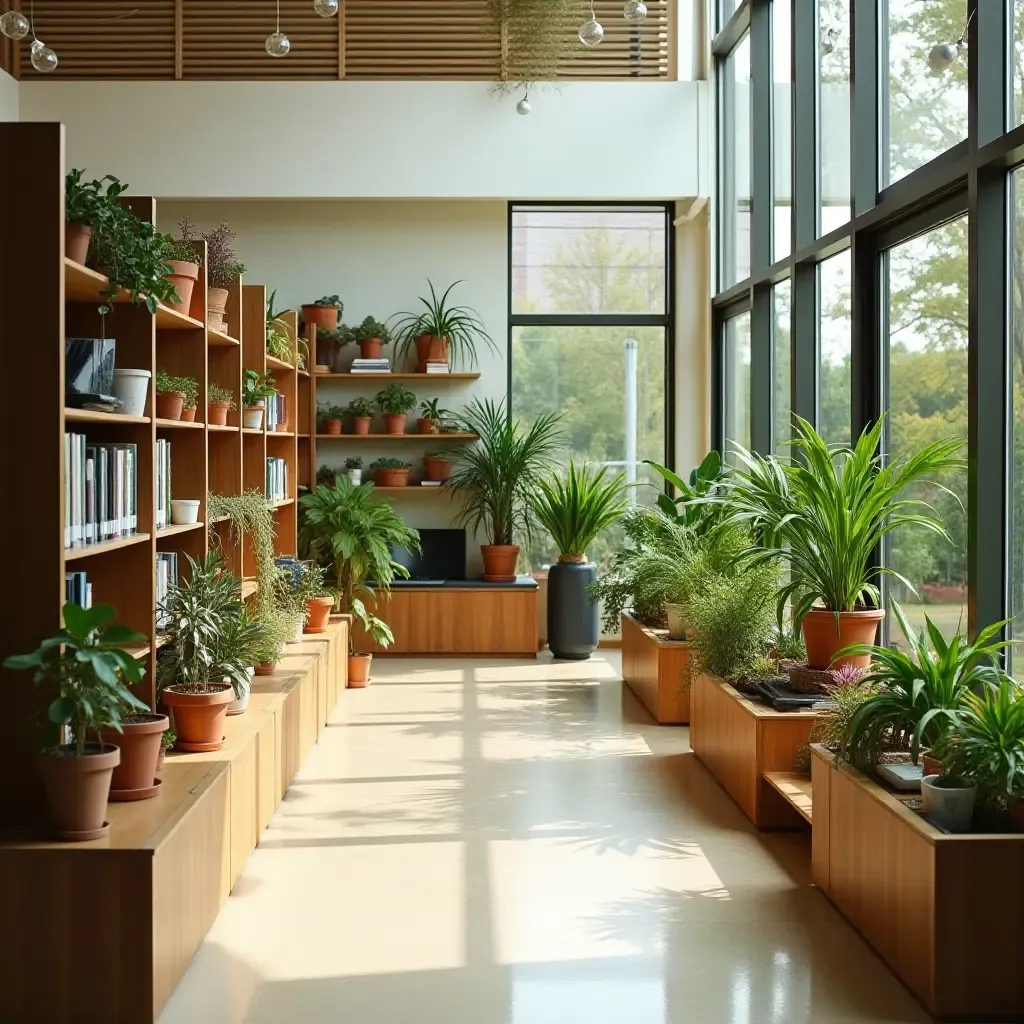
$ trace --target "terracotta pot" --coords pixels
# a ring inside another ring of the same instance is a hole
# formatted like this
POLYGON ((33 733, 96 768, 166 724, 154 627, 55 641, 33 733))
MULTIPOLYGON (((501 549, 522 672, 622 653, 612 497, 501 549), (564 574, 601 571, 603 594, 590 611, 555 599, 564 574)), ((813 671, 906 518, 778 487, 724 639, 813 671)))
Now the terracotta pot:
POLYGON ((370 683, 370 673, 372 658, 372 654, 350 654, 348 660, 348 688, 364 688, 370 683))
POLYGON ((159 791, 155 783, 156 766, 163 734, 169 727, 169 717, 159 714, 141 714, 128 717, 122 721, 122 732, 109 728, 101 729, 103 742, 120 748, 121 756, 120 763, 114 770, 111 785, 111 799, 143 799, 156 796, 159 791))
POLYGON ((434 418, 419 418, 417 421, 418 432, 421 434, 429 434, 433 432, 433 429, 440 421, 434 418))
POLYGON ((178 420, 182 418, 183 405, 186 395, 182 392, 156 393, 155 402, 157 417, 171 420, 178 420))
POLYGON ((941 773, 942 763, 939 759, 935 758, 928 754, 922 753, 920 757, 924 775, 937 775, 941 773))
POLYGON ((438 456, 426 456, 424 460, 425 475, 427 480, 444 482, 451 476, 453 469, 453 465, 452 460, 438 456))
POLYGON ((88 225, 65 223, 65 256, 77 263, 84 265, 87 260, 92 234, 92 228, 88 225))
POLYGON ((1008 801, 1008 805, 1014 832, 1020 833, 1024 833, 1024 799, 1011 800, 1008 801))
POLYGON ((224 318, 228 296, 228 289, 210 287, 207 291, 207 328, 223 333, 225 332, 224 318))
POLYGON ((213 425, 226 425, 228 412, 230 408, 230 403, 226 401, 216 401, 208 403, 208 424, 213 425))
POLYGON ((805 615, 802 626, 804 639, 807 649, 809 667, 816 669, 837 668, 844 664, 851 664, 866 670, 870 663, 870 656, 866 655, 833 660, 837 651, 850 644, 875 642, 878 626, 886 614, 882 609, 869 609, 839 613, 839 625, 837 630, 835 613, 824 609, 814 609, 805 615))
POLYGON ((404 434, 407 422, 407 414, 384 414, 385 432, 392 435, 399 434, 404 434))
POLYGON ((331 363, 323 363, 317 362, 314 366, 314 374, 326 374, 331 372, 331 363))
POLYGON ((338 306, 322 306, 312 304, 301 306, 302 318, 305 324, 315 324, 318 329, 322 328, 330 330, 336 329, 340 310, 338 306))
POLYGON ((410 470, 406 469, 378 469, 374 470, 374 482, 379 487, 404 487, 408 485, 410 470))
POLYGON ((156 770, 158 776, 162 772, 166 758, 166 749, 161 745, 157 755, 156 770))
POLYGON ((192 407, 187 409, 183 408, 180 417, 181 421, 190 422, 194 422, 195 420, 197 410, 197 406, 193 405, 192 407))
POLYGON ((307 600, 307 618, 304 629, 305 633, 322 633, 326 631, 334 601, 333 597, 328 596, 307 600))
POLYGON ((169 302, 169 307, 175 311, 186 315, 190 315, 192 294, 199 274, 199 266, 193 262, 170 260, 165 260, 166 265, 172 269, 166 276, 172 283, 179 297, 179 302, 169 302))
POLYGON ((365 339, 360 341, 360 349, 361 357, 365 359, 378 359, 382 357, 382 341, 378 338, 365 339))
POLYGON ((175 745, 178 750, 202 752, 221 749, 224 741, 224 725, 228 706, 234 699, 234 692, 230 684, 209 682, 210 691, 205 693, 187 693, 175 687, 167 687, 162 692, 163 704, 173 708, 178 739, 175 745))
POLYGON ((492 582, 514 582, 516 578, 516 566, 520 549, 518 545, 482 545, 481 550, 484 563, 484 580, 492 582))
POLYGON ((54 838, 64 841, 82 841, 98 838, 106 833, 105 815, 112 774, 120 760, 120 748, 107 744, 87 744, 85 756, 78 757, 73 746, 54 748, 40 756, 40 767, 48 819, 54 838))
POLYGON ((260 663, 255 666, 255 675, 260 676, 269 676, 274 673, 277 662, 272 662, 270 663, 260 663))
POLYGON ((447 362, 449 358, 449 347, 447 338, 442 338, 435 335, 424 334, 415 336, 419 373, 426 372, 427 361, 447 362))
POLYGON ((353 433, 365 435, 370 433, 370 429, 372 421, 371 417, 353 417, 353 433))
POLYGON ((284 420, 278 422, 275 426, 275 432, 287 432, 289 429, 289 420, 284 420))
POLYGON ((338 435, 342 434, 342 419, 332 419, 324 422, 324 433, 332 435, 338 435))

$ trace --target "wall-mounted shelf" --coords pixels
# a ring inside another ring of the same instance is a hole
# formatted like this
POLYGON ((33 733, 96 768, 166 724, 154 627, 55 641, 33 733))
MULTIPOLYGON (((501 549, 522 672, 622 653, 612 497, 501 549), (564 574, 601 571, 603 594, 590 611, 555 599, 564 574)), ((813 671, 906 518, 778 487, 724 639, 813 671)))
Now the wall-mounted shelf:
POLYGON ((118 413, 107 413, 92 410, 72 408, 64 408, 64 414, 65 422, 75 422, 117 424, 150 424, 150 418, 146 416, 131 416, 118 413))
POLYGON ((478 439, 478 435, 471 433, 426 434, 413 433, 393 434, 344 434, 317 434, 316 438, 318 442, 326 440, 340 441, 383 442, 394 442, 406 440, 431 441, 437 445, 442 445, 447 441, 473 441, 478 439))
POLYGON ((156 418, 155 423, 158 428, 165 429, 193 429, 202 430, 206 424, 201 422, 193 421, 176 420, 163 418, 156 418))
POLYGON ((232 432, 237 433, 241 429, 236 425, 229 425, 211 424, 207 427, 210 431, 221 432, 232 432))
POLYGON ((208 342, 210 346, 235 347, 240 346, 241 342, 225 333, 213 330, 208 328, 207 333, 208 342))
POLYGON ((272 367, 280 370, 293 371, 297 368, 291 364, 272 356, 269 353, 265 356, 267 368, 272 367))
POLYGON ((480 372, 453 373, 443 374, 437 373, 399 372, 382 372, 380 373, 317 373, 313 375, 319 380, 343 380, 351 382, 362 380, 406 380, 425 381, 429 380, 438 381, 468 381, 480 379, 480 372))

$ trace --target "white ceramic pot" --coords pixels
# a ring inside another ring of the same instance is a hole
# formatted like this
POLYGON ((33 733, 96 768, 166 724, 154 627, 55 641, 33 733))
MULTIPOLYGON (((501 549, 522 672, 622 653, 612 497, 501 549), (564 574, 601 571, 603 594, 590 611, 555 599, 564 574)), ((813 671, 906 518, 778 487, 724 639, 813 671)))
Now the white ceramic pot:
POLYGON ((244 713, 247 709, 250 697, 251 690, 247 689, 241 698, 237 698, 228 705, 227 715, 232 716, 244 713))
POLYGON ((687 639, 687 632, 689 625, 683 614, 683 604, 666 603, 664 607, 667 615, 668 639, 682 641, 687 639))
POLYGON ((305 613, 301 613, 295 617, 295 629, 294 633, 288 642, 301 642, 305 640, 304 629, 306 618, 305 613))
POLYGON ((362 473, 361 469, 348 469, 346 472, 351 482, 355 485, 361 485, 362 473))
POLYGON ((243 409, 243 427, 247 429, 260 429, 262 425, 264 411, 262 407, 247 407, 243 409))
POLYGON ((937 785, 937 780, 942 776, 933 775, 921 777, 921 794, 925 816, 953 833, 969 832, 971 828, 976 796, 976 786, 961 788, 949 788, 937 785))
POLYGON ((171 522, 175 525, 197 524, 200 504, 199 500, 183 499, 171 499, 171 522))
POLYGON ((146 401, 151 373, 147 370, 127 368, 115 368, 113 372, 113 395, 122 401, 121 414, 135 416, 141 416, 145 415, 146 401))

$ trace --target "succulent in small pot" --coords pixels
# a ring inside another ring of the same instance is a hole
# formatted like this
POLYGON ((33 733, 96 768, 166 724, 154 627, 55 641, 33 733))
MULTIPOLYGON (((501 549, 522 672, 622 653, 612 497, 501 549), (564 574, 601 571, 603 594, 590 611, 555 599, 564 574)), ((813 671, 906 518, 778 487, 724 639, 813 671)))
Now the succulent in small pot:
POLYGON ((420 410, 421 414, 417 421, 418 431, 422 434, 439 433, 441 422, 451 416, 450 411, 439 406, 439 398, 429 399, 421 403, 420 410))
POLYGON ((392 384, 376 394, 375 399, 377 406, 384 416, 387 434, 404 434, 409 411, 416 405, 416 394, 396 384, 392 384))
POLYGON ((167 277, 174 286, 178 299, 169 303, 170 308, 185 315, 190 315, 192 297, 202 264, 199 245, 200 239, 195 233, 195 225, 185 217, 179 224, 180 239, 168 239, 163 248, 163 257, 168 269, 167 277))
POLYGON ((180 377, 173 377, 165 370, 157 368, 155 382, 155 404, 157 417, 172 420, 180 420, 185 402, 189 392, 192 378, 180 377))
POLYGON ((445 453, 428 453, 424 458, 425 480, 444 482, 451 476, 453 469, 452 459, 445 453))
POLYGON ((350 402, 346 410, 347 414, 353 421, 353 434, 369 434, 372 422, 374 407, 370 401, 362 397, 358 397, 350 402))
POLYGON ((369 315, 356 327, 352 331, 353 338, 359 345, 362 358, 367 359, 378 359, 382 357, 383 345, 390 342, 390 335, 386 325, 377 321, 369 315))
POLYGON ((292 624, 288 617, 275 610, 265 612, 260 620, 264 633, 255 653, 255 676, 265 676, 272 674, 282 654, 284 646, 292 631, 292 624))
POLYGON ((376 460, 370 464, 369 468, 373 475, 375 484, 380 487, 403 487, 408 486, 411 464, 392 457, 384 457, 376 460))
POLYGON ((303 321, 307 324, 315 324, 318 330, 318 335, 321 329, 333 330, 337 327, 339 318, 344 308, 339 296, 335 294, 322 297, 311 304, 303 304, 301 308, 303 321))
POLYGON ((345 461, 345 469, 348 477, 351 482, 356 485, 360 485, 362 481, 362 467, 363 461, 361 457, 348 457, 345 461))
POLYGON ((222 387, 211 381, 208 385, 208 425, 226 425, 228 413, 237 409, 234 397, 234 392, 229 388, 222 387))
POLYGON ((48 819, 55 838, 65 841, 86 841, 106 834, 105 811, 113 772, 120 762, 120 748, 101 741, 100 730, 106 726, 119 732, 124 716, 149 710, 127 687, 141 681, 144 672, 140 661, 119 645, 145 642, 146 637, 124 626, 112 623, 117 613, 112 606, 100 604, 88 610, 70 602, 63 606, 64 628, 43 641, 34 653, 8 657, 3 664, 9 670, 34 670, 33 683, 51 686, 57 693, 47 711, 49 722, 70 730, 72 742, 45 749, 40 762, 48 819), (97 742, 89 742, 91 732, 97 742))
POLYGON ((331 403, 318 403, 317 414, 317 425, 318 433, 333 435, 341 435, 345 413, 345 407, 331 403))

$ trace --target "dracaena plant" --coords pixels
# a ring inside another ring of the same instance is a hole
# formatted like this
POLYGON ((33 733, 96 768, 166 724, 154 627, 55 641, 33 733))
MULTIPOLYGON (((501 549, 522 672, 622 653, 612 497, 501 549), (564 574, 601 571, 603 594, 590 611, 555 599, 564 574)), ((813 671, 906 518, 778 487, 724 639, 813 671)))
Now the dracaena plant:
POLYGON ((644 462, 651 467, 679 492, 675 498, 660 493, 656 503, 669 517, 701 534, 714 530, 725 518, 725 507, 713 500, 721 494, 728 470, 717 451, 711 451, 690 474, 688 482, 666 467, 649 459, 644 462))
POLYGON ((5 659, 3 667, 14 670, 34 670, 33 683, 55 687, 57 694, 46 712, 51 723, 70 726, 76 755, 85 755, 88 732, 108 725, 121 732, 121 719, 127 714, 150 710, 128 690, 127 684, 140 682, 144 674, 141 663, 120 645, 146 642, 143 635, 122 625, 112 624, 117 612, 112 606, 101 604, 87 610, 71 602, 63 606, 64 628, 43 640, 37 650, 29 654, 12 656, 5 659))

